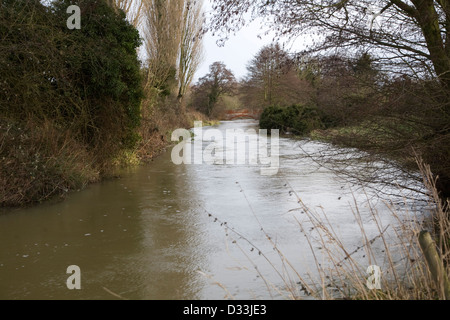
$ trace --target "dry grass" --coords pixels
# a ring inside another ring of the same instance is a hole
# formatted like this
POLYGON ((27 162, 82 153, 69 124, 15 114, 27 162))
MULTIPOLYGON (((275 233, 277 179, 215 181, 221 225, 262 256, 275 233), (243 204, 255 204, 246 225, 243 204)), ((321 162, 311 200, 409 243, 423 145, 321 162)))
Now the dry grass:
POLYGON ((136 148, 135 153, 140 162, 146 162, 150 161, 155 157, 162 153, 171 142, 170 140, 171 134, 173 130, 182 127, 187 127, 188 123, 185 113, 177 107, 177 101, 156 102, 148 99, 143 102, 141 113, 141 124, 139 128, 139 133, 141 140, 136 148))
POLYGON ((99 173, 93 162, 94 157, 88 152, 86 147, 78 142, 69 130, 63 130, 52 122, 48 120, 38 125, 32 121, 26 121, 23 125, 3 119, 0 123, 0 206, 15 206, 44 201, 58 195, 62 196, 70 190, 82 188, 87 184, 99 180, 99 173))
POLYGON ((204 126, 215 125, 217 121, 212 120, 202 113, 191 109, 186 111, 178 105, 176 101, 171 101, 169 98, 168 101, 156 103, 148 100, 143 103, 141 125, 139 129, 141 140, 136 149, 135 153, 140 162, 148 162, 166 150, 166 147, 171 144, 171 135, 173 130, 180 128, 193 128, 195 121, 202 121, 204 126))
MULTIPOLYGON (((278 295, 289 299, 360 300, 445 300, 444 283, 436 283, 433 279, 419 244, 418 237, 421 231, 426 230, 430 231, 437 244, 437 249, 448 274, 450 274, 449 253, 450 226, 449 217, 449 204, 443 205, 436 190, 435 179, 431 173, 429 167, 418 161, 425 185, 428 191, 429 201, 426 211, 415 211, 399 212, 388 202, 383 203, 387 209, 382 214, 391 214, 395 223, 385 225, 382 221, 380 212, 374 207, 369 207, 369 218, 366 212, 361 212, 356 201, 351 209, 361 233, 353 237, 362 239, 358 246, 349 248, 325 213, 312 210, 305 204, 292 187, 291 192, 296 195, 300 208, 305 214, 306 219, 297 222, 309 245, 316 268, 313 273, 304 274, 294 266, 278 247, 276 242, 267 234, 254 213, 260 228, 267 240, 277 253, 281 264, 268 256, 235 228, 226 225, 226 233, 234 233, 237 240, 233 241, 252 264, 257 273, 264 281, 266 287, 269 292, 276 291, 278 295), (238 242, 244 241, 266 260, 282 284, 283 289, 278 285, 270 282, 260 271, 254 260, 238 242), (381 268, 380 289, 372 289, 368 287, 369 274, 368 267, 376 264, 381 268), (371 236, 367 231, 367 221, 373 223, 371 236), (373 225, 377 233, 373 233, 373 225), (384 253, 380 260, 380 252, 384 253)), ((225 224, 210 214, 216 223, 225 224)))
MULTIPOLYGON (((400 213, 388 203, 384 204, 396 222, 396 227, 383 225, 379 212, 373 207, 369 207, 372 222, 378 231, 376 237, 369 237, 366 231, 361 212, 356 202, 352 210, 363 240, 357 248, 352 250, 348 249, 325 215, 320 215, 309 209, 298 196, 299 202, 315 231, 315 237, 307 237, 312 250, 317 241, 322 248, 320 256, 315 254, 318 278, 312 281, 300 280, 312 296, 318 299, 352 299, 375 300, 433 300, 446 298, 442 290, 443 284, 434 282, 418 241, 419 234, 423 230, 429 230, 432 234, 437 243, 437 249, 449 275, 449 249, 448 245, 450 237, 449 208, 443 205, 436 190, 436 180, 431 173, 429 167, 418 161, 425 185, 429 193, 428 218, 424 218, 426 212, 412 212, 400 213), (381 244, 384 260, 381 270, 381 289, 370 289, 367 282, 369 277, 367 267, 379 263, 373 245, 375 241, 381 244), (365 252, 366 262, 354 258, 356 252, 365 252)), ((304 229, 303 225, 299 221, 299 228, 304 229)))

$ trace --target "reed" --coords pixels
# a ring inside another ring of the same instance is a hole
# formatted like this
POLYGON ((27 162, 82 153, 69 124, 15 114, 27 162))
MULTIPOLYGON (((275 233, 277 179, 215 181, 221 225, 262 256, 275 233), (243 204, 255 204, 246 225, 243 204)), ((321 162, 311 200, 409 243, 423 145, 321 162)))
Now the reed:
POLYGON ((436 188, 436 178, 432 174, 430 168, 421 161, 417 161, 428 195, 428 205, 400 212, 388 201, 384 201, 385 210, 381 213, 379 208, 369 205, 369 220, 366 212, 362 212, 355 198, 354 203, 350 208, 358 225, 360 234, 356 235, 362 240, 356 248, 348 246, 333 224, 328 218, 326 212, 311 209, 287 182, 286 184, 297 198, 300 209, 306 218, 296 221, 310 248, 316 269, 307 273, 300 271, 284 254, 277 244, 266 231, 247 200, 263 235, 276 252, 280 261, 276 261, 242 234, 234 227, 208 213, 214 221, 224 226, 227 233, 235 236, 232 241, 242 251, 257 273, 263 280, 272 297, 276 290, 277 296, 290 299, 349 300, 445 300, 448 296, 449 254, 450 233, 449 210, 449 203, 442 203, 436 188), (420 245, 419 236, 428 231, 436 248, 438 262, 445 276, 436 277, 432 265, 428 264, 420 245), (279 285, 269 281, 268 275, 260 272, 254 254, 262 257, 271 267, 277 279, 281 281, 283 289, 279 285), (381 270, 378 289, 371 285, 371 275, 368 266, 379 266, 381 270), (391 214, 395 223, 386 225, 382 222, 381 215, 391 214), (367 219, 375 226, 376 235, 367 233, 367 219), (247 246, 251 246, 253 255, 248 253, 247 246), (380 262, 380 251, 384 259, 380 262))

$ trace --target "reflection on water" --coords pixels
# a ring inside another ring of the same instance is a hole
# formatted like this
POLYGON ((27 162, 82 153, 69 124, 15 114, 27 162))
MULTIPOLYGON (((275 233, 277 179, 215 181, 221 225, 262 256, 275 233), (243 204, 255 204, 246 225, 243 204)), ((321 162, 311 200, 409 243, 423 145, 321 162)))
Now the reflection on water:
MULTIPOLYGON (((297 140, 280 139, 280 172, 273 176, 261 176, 259 166, 239 165, 173 165, 169 151, 146 166, 131 169, 123 173, 120 179, 103 182, 71 195, 64 202, 43 204, 32 208, 13 210, 0 216, 0 299, 116 299, 103 288, 130 299, 223 299, 228 293, 240 299, 283 298, 282 294, 273 288, 283 289, 283 284, 271 265, 281 266, 280 258, 267 238, 269 236, 300 273, 313 272, 315 267, 310 248, 298 225, 304 218, 290 185, 308 206, 321 206, 350 246, 357 246, 362 240, 349 206, 354 196, 345 192, 347 185, 307 158, 300 157, 305 151, 296 147, 297 140), (81 269, 81 290, 68 290, 66 285, 68 265, 78 265, 81 269)), ((235 121, 222 123, 218 129, 241 128, 257 128, 257 123, 252 121, 235 121)), ((386 224, 394 223, 385 216, 386 224)), ((319 147, 312 142, 311 148, 319 147)))

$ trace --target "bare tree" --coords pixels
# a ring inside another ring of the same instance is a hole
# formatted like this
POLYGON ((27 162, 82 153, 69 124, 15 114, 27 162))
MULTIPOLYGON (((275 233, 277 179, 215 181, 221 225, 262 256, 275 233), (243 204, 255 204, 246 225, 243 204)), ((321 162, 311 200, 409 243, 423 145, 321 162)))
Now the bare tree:
POLYGON ((175 91, 180 103, 191 83, 202 57, 202 43, 201 34, 203 25, 202 8, 203 2, 200 0, 195 1, 189 0, 145 0, 145 43, 148 59, 148 66, 147 87, 153 87, 157 88, 165 95, 169 95, 175 91))
POLYGON ((304 102, 309 95, 309 84, 301 79, 298 73, 297 66, 289 53, 282 49, 280 45, 277 43, 263 47, 247 66, 248 74, 245 79, 241 90, 245 104, 255 108, 262 108, 271 105, 286 105, 304 102))
POLYGON ((311 49, 333 49, 337 47, 343 47, 347 48, 356 47, 376 48, 382 58, 389 59, 389 63, 394 64, 393 60, 404 65, 405 62, 415 67, 422 66, 438 75, 445 85, 450 84, 450 17, 450 0, 407 0, 380 0, 376 1, 362 0, 294 0, 267 1, 262 0, 214 0, 214 12, 211 22, 211 28, 215 31, 225 33, 236 30, 246 23, 246 13, 252 13, 252 17, 265 17, 272 30, 276 31, 279 36, 285 36, 296 37, 301 34, 309 33, 315 35, 315 43, 311 49))
POLYGON ((198 110, 199 110, 210 116, 222 95, 234 93, 237 84, 233 73, 227 68, 223 62, 214 62, 209 68, 209 73, 200 79, 193 89, 194 97, 194 104, 198 110))
POLYGON ((290 59, 287 53, 283 50, 281 48, 279 44, 274 44, 263 47, 249 64, 247 68, 249 73, 249 80, 259 84, 263 92, 264 100, 271 104, 273 103, 273 97, 279 85, 280 80, 289 69, 290 59))
POLYGON ((183 14, 183 26, 181 38, 179 58, 178 77, 178 99, 181 100, 186 93, 187 89, 191 84, 196 71, 203 57, 203 48, 201 38, 203 23, 202 10, 203 0, 196 1, 188 1, 186 2, 183 14))
POLYGON ((184 5, 184 1, 180 0, 147 0, 145 3, 145 18, 146 16, 144 35, 145 47, 147 52, 148 62, 148 67, 147 86, 157 88, 162 91, 170 92, 175 82, 177 66, 177 60, 182 34, 182 22, 184 5))
POLYGON ((142 17, 144 5, 145 0, 107 0, 109 5, 119 9, 123 10, 131 24, 137 29, 142 21, 142 17))

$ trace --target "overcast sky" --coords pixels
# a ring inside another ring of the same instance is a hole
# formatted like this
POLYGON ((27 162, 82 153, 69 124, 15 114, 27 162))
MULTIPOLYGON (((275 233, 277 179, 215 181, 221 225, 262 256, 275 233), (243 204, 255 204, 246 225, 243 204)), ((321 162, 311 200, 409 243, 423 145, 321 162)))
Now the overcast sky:
POLYGON ((224 62, 228 69, 232 71, 237 79, 239 79, 246 75, 246 65, 258 52, 263 46, 271 43, 272 37, 265 37, 262 39, 258 39, 257 35, 260 33, 259 28, 254 22, 251 26, 243 29, 234 36, 230 34, 230 37, 223 47, 219 47, 216 42, 220 37, 213 37, 209 32, 205 37, 203 41, 204 47, 204 59, 196 74, 195 80, 203 76, 208 73, 210 65, 215 62, 218 61, 224 62))

